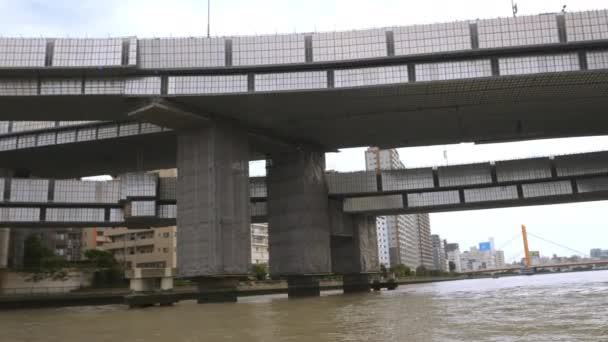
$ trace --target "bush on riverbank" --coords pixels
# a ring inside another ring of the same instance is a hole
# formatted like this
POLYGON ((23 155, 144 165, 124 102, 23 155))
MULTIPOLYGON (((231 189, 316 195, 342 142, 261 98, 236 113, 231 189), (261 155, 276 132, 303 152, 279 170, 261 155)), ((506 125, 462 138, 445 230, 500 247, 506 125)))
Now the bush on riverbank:
POLYGON ((39 282, 46 279, 53 280, 65 280, 71 270, 77 269, 83 272, 92 272, 92 286, 97 288, 112 287, 123 287, 128 283, 124 277, 124 271, 112 254, 106 251, 90 250, 85 252, 85 260, 76 262, 68 262, 64 258, 57 256, 48 248, 43 245, 40 236, 36 234, 32 234, 26 238, 24 245, 23 269, 18 271, 29 274, 27 277, 28 281, 39 282))
POLYGON ((395 277, 399 278, 406 277, 411 275, 411 270, 409 267, 402 264, 399 264, 391 268, 390 271, 395 277))
POLYGON ((103 269, 94 271, 91 286, 94 288, 109 288, 128 287, 128 282, 124 276, 124 271, 119 267, 110 267, 112 268, 103 269))
POLYGON ((268 269, 266 264, 253 264, 251 270, 251 272, 254 278, 259 281, 264 280, 267 278, 268 274, 268 269))

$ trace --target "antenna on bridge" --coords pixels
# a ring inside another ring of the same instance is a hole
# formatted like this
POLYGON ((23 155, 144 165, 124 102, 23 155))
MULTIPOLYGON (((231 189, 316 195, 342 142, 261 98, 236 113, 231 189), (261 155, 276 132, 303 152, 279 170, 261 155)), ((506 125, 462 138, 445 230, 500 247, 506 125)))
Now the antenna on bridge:
POLYGON ((208 9, 207 24, 207 38, 210 38, 210 0, 207 0, 208 4, 207 9, 208 9))
POLYGON ((566 13, 566 9, 567 5, 563 5, 561 12, 564 13, 566 13))
POLYGON ((511 0, 511 5, 512 9, 513 17, 517 17, 516 16, 518 12, 518 5, 513 1, 515 0, 511 0))

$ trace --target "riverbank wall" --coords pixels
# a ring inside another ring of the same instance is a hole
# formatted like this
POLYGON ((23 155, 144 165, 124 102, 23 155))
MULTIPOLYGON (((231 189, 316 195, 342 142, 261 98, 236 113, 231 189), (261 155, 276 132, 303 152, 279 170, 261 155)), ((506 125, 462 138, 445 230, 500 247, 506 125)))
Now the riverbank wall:
MULTIPOLYGON (((132 292, 126 288, 116 289, 78 289, 65 293, 50 292, 46 293, 40 290, 36 293, 29 293, 25 290, 18 294, 0 296, 0 310, 34 308, 40 308, 95 305, 111 305, 124 304, 124 297, 132 292)), ((259 296, 264 295, 287 294, 287 284, 283 281, 264 281, 260 282, 244 282, 239 285, 238 292, 238 297, 259 296)), ((196 287, 192 286, 183 286, 174 288, 173 292, 179 300, 187 300, 196 299, 198 295, 196 287)), ((405 285, 466 279, 458 277, 438 278, 426 278, 409 278, 398 281, 399 285, 405 285)), ((329 291, 342 290, 342 281, 320 281, 321 291, 329 291)))

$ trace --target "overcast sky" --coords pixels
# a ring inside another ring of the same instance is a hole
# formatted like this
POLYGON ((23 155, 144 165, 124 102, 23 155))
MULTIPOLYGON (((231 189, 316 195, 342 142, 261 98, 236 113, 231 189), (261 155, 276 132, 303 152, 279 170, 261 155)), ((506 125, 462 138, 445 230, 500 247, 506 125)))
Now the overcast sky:
MULTIPOLYGON (((213 36, 264 34, 355 29, 511 16, 511 0, 253 0, 212 0, 211 21, 211 32, 213 36)), ((80 37, 135 36, 144 37, 197 36, 206 35, 206 0, 0 0, 0 36, 44 37, 80 37)), ((453 242, 457 242, 465 249, 492 236, 499 247, 519 233, 521 224, 525 223, 531 232, 588 254, 592 247, 608 248, 608 201, 576 204, 431 214, 432 231, 453 242)), ((447 153, 449 164, 608 149, 608 137, 589 138, 482 145, 463 144, 457 145, 399 149, 402 161, 409 167, 445 164, 444 149, 447 153)), ((607 0, 518 0, 519 15, 558 12, 565 3, 570 11, 608 8, 607 0)), ((329 154, 327 159, 328 169, 347 171, 364 170, 363 148, 345 150, 338 154, 329 154)), ((573 254, 568 250, 550 245, 532 237, 530 242, 532 250, 540 250, 542 255, 573 254)), ((521 257, 522 243, 518 240, 504 247, 507 259, 521 257)), ((258 174, 263 173, 263 165, 254 162, 251 173, 258 174)))

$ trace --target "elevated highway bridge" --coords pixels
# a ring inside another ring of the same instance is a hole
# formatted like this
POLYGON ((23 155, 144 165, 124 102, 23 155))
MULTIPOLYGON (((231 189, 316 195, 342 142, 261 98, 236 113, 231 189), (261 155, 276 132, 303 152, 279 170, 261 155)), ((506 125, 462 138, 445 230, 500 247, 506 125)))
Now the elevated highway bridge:
MULTIPOLYGON (((468 141, 477 142, 605 134, 606 124, 602 109, 606 107, 608 55, 607 11, 588 12, 546 15, 355 31, 249 37, 144 39, 3 39, 0 45, 0 99, 5 120, 123 120, 131 118, 173 127, 219 120, 241 126, 243 130, 287 142, 312 145, 326 150, 371 145, 396 147, 468 141)), ((269 146, 259 146, 260 152, 268 152, 269 146)))
POLYGON ((530 160, 523 165, 511 162, 366 174, 325 174, 324 153, 341 148, 362 146, 399 147, 465 142, 488 142, 607 134, 606 110, 608 102, 608 10, 352 31, 248 37, 142 39, 131 37, 106 39, 0 38, 0 119, 0 165, 5 171, 1 226, 79 224, 80 217, 105 225, 125 223, 143 213, 148 222, 177 219, 180 276, 199 280, 202 294, 236 286, 234 279, 248 272, 249 262, 251 207, 270 223, 270 273, 288 277, 289 288, 307 294, 319 292, 314 275, 337 273, 348 275, 344 282, 365 284, 368 273, 378 272, 374 214, 447 210, 602 199, 606 188, 603 153, 530 160), (85 185, 61 179, 98 174, 119 174, 177 166, 179 175, 173 203, 163 203, 160 194, 122 197, 124 184, 109 186, 114 194, 97 204, 97 191, 110 191, 103 185, 85 185), (267 159, 266 198, 250 196, 248 160, 267 159), (63 191, 73 185, 90 201, 75 200, 63 191), (337 224, 353 234, 339 239, 333 233, 337 224), (20 197, 18 184, 30 188, 32 197, 20 197), (165 206, 173 206, 175 217, 161 217, 165 206), (30 176, 30 180, 11 179, 30 176))
MULTIPOLYGON (((346 214, 370 216, 479 209, 608 199, 608 151, 448 166, 395 170, 347 172, 326 172, 328 198, 335 210, 346 214)), ((175 225, 177 216, 177 178, 159 177, 152 173, 127 173, 112 181, 94 181, 30 178, 0 178, 0 227, 77 227, 127 226, 142 227, 175 225)), ((267 203, 268 191, 265 177, 251 177, 249 181, 250 214, 253 222, 267 222, 267 203)))

